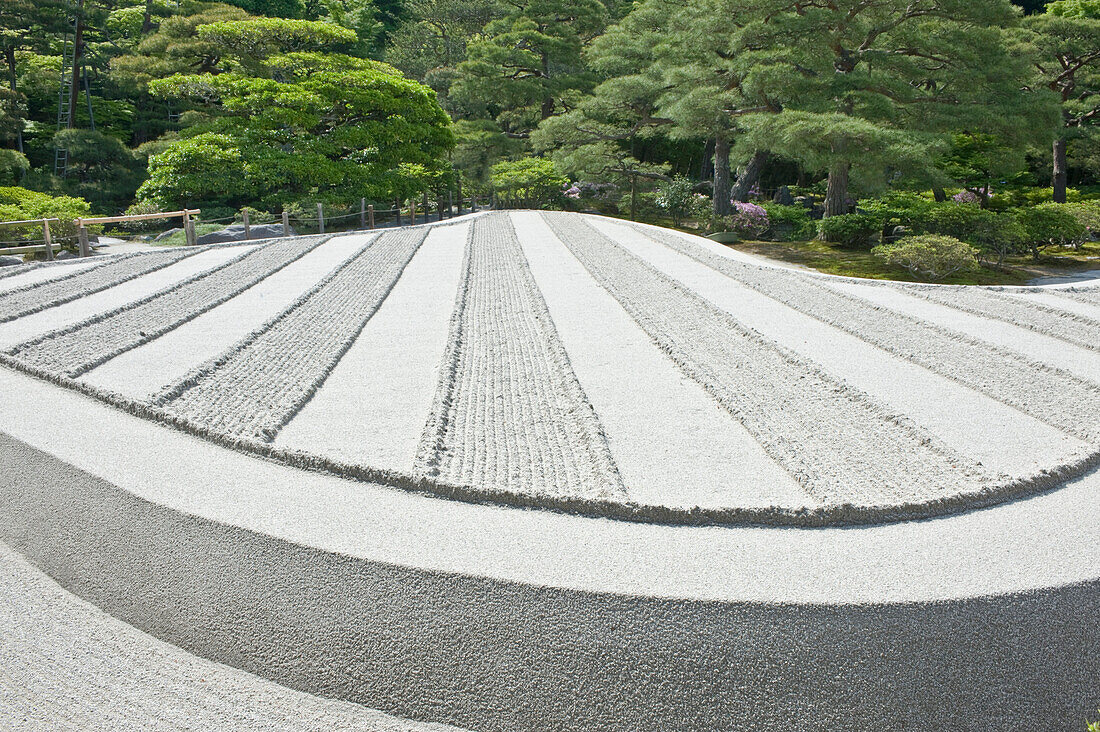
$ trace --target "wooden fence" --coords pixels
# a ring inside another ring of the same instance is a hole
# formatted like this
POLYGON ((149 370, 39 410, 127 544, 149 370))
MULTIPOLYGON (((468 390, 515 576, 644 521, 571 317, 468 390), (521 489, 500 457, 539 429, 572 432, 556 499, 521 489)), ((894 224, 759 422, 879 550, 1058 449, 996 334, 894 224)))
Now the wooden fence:
POLYGON ((20 225, 41 225, 43 236, 41 243, 35 242, 0 248, 0 254, 15 254, 26 253, 40 250, 44 250, 48 261, 52 261, 54 257, 54 248, 61 249, 60 245, 54 243, 49 224, 61 221, 55 217, 46 219, 24 220, 16 221, 0 222, 0 227, 20 225))

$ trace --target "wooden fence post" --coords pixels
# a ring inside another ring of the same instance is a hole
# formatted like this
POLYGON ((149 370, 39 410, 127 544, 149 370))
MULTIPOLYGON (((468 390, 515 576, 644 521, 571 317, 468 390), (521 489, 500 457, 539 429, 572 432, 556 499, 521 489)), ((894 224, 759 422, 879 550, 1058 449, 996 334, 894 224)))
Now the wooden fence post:
POLYGON ((283 236, 286 237, 290 236, 289 231, 289 216, 285 209, 282 213, 282 222, 283 236))
POLYGON ((249 212, 246 207, 245 209, 242 209, 242 217, 244 228, 245 240, 249 240, 251 238, 250 233, 250 223, 249 212))
POLYGON ((415 200, 410 199, 409 205, 410 225, 415 225, 416 221, 416 204, 415 200))
POLYGON ((438 197, 437 204, 437 221, 442 221, 444 217, 443 197, 441 192, 438 197))
POLYGON ((318 203, 317 206, 318 218, 319 234, 325 234, 324 224, 323 203, 318 203))
POLYGON ((368 221, 369 229, 375 229, 374 207, 373 205, 369 205, 367 209, 368 221))
POLYGON ((76 222, 78 226, 77 231, 81 258, 90 256, 90 247, 88 230, 83 224, 81 220, 77 218, 76 222))
POLYGON ((195 228, 190 216, 190 212, 186 209, 183 214, 184 231, 186 244, 189 246, 193 246, 197 244, 197 240, 195 228))
POLYGON ((476 212, 477 210, 476 194, 471 194, 471 212, 476 212))
POLYGON ((52 243, 48 220, 43 220, 43 232, 46 251, 46 259, 51 262, 54 258, 52 243))
POLYGON ((360 229, 366 228, 366 203, 365 198, 361 198, 360 215, 360 229))
POLYGON ((396 225, 401 227, 402 223, 401 207, 400 200, 395 200, 396 220, 396 225))
MULTIPOLYGON (((430 207, 428 195, 426 189, 422 194, 422 199, 424 215, 424 223, 427 224, 429 220, 429 213, 430 207)), ((413 222, 415 225, 415 218, 413 222)))

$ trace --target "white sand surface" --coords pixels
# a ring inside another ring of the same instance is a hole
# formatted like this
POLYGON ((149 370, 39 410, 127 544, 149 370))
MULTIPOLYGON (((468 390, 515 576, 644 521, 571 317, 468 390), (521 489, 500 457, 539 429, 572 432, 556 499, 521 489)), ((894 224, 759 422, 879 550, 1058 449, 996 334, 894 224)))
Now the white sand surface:
POLYGON ((384 301, 424 239, 429 229, 421 228, 384 233, 362 246, 361 250, 288 307, 281 314, 220 355, 193 370, 176 384, 169 385, 153 401, 167 411, 223 435, 271 442, 277 433, 309 400, 384 301))
POLYGON ((252 247, 244 246, 211 248, 139 278, 130 280, 100 292, 0 325, 0 348, 9 347, 51 331, 68 327, 90 317, 104 313, 149 296, 162 289, 229 261, 252 247))
POLYGON ((108 260, 104 258, 92 258, 81 261, 69 262, 47 266, 33 266, 22 268, 24 271, 8 273, 5 269, 0 271, 0 293, 59 278, 66 277, 89 268, 103 264, 108 260))
POLYGON ((802 505, 814 502, 782 467, 766 455, 758 442, 697 384, 684 377, 672 361, 652 347, 649 338, 606 291, 601 288, 535 212, 511 214, 523 248, 580 383, 599 415, 631 501, 673 506, 776 505, 802 505))
POLYGON ((1047 290, 1040 288, 1035 288, 1027 291, 1021 291, 1017 289, 1010 289, 1004 291, 1013 297, 1036 302, 1049 307, 1063 310, 1096 320, 1100 320, 1100 302, 1090 303, 1058 295, 1056 290, 1047 290))
POLYGON ((883 404, 906 415, 957 451, 998 473, 1024 475, 1057 465, 1060 461, 1085 449, 1085 443, 994 399, 873 346, 841 330, 803 314, 734 281, 715 270, 646 237, 632 236, 629 228, 600 221, 595 226, 615 234, 624 247, 675 278, 765 336, 810 359, 883 404))
POLYGON ((159 338, 115 357, 84 375, 81 379, 91 385, 140 400, 149 399, 163 387, 180 379, 189 371, 224 351, 275 316, 370 241, 374 235, 353 235, 334 238, 277 272, 220 305, 159 338))
POLYGON ((433 228, 385 301, 317 393, 278 435, 274 443, 279 447, 316 453, 347 462, 409 472, 413 470, 415 456, 430 409, 446 344, 469 230, 468 222, 452 226, 433 228))
POLYGON ((276 731, 296 732, 338 730, 369 732, 429 732, 455 729, 448 726, 408 721, 343 701, 321 698, 287 688, 248 673, 186 653, 112 617, 66 591, 0 541, 0 727, 21 732, 113 730, 276 731))

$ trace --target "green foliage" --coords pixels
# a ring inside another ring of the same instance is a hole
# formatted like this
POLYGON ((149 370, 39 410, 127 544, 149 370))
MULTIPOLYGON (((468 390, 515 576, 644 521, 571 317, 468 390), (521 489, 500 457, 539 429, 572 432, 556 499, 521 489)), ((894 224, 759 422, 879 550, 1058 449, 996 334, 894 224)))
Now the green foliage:
POLYGON ((693 182, 684 176, 676 176, 670 180, 662 182, 658 186, 654 201, 656 206, 670 216, 673 220, 674 224, 678 226, 683 219, 696 211, 696 201, 693 182))
MULTIPOLYGON (((1100 720, 1095 722, 1087 721, 1086 724, 1086 732, 1100 732, 1100 720)), ((1097 711, 1100 713, 1100 710, 1097 711)))
POLYGON ((222 200, 241 205, 255 194, 255 189, 248 181, 246 165, 236 140, 229 136, 212 133, 203 133, 172 144, 167 151, 149 157, 149 178, 137 192, 139 199, 169 209, 188 207, 204 207, 222 200))
POLYGON ((762 205, 768 215, 770 227, 766 237, 779 241, 803 241, 813 238, 817 232, 817 223, 811 218, 809 210, 799 205, 783 205, 775 203, 767 202, 762 205))
POLYGON ((845 247, 856 248, 864 248, 870 246, 874 240, 880 237, 883 224, 881 217, 870 214, 844 214, 821 219, 818 223, 818 239, 845 247))
POLYGON ((491 170, 491 182, 499 198, 513 205, 520 204, 531 207, 560 204, 562 197, 563 187, 569 183, 568 179, 557 170, 553 162, 546 158, 526 157, 515 161, 506 161, 495 164, 491 170))
POLYGON ((1077 247, 1086 240, 1087 234, 1085 226, 1062 204, 1044 204, 1029 208, 1019 209, 1016 213, 1016 217, 1022 229, 1022 241, 1035 259, 1039 258, 1041 252, 1047 247, 1077 247))
POLYGON ((915 275, 921 275, 933 280, 939 280, 955 273, 975 270, 979 267, 975 250, 969 245, 953 237, 940 235, 919 235, 901 238, 897 242, 877 246, 872 249, 873 254, 881 258, 889 264, 903 267, 915 275))
POLYGON ((16 150, 0 149, 0 185, 9 186, 19 182, 30 166, 26 156, 16 150))
MULTIPOLYGON (((59 238, 76 236, 76 228, 72 221, 76 218, 89 216, 91 208, 88 202, 78 198, 66 196, 55 196, 19 187, 0 187, 0 221, 9 221, 58 218, 60 222, 51 223, 51 231, 59 238)), ((6 242, 19 237, 29 240, 41 239, 41 227, 37 225, 24 226, 4 226, 0 232, 6 242)))
POLYGON ((1100 19, 1100 0, 1055 0, 1046 5, 1045 12, 1051 15, 1061 17, 1070 17, 1100 19))
POLYGON ((302 0, 224 0, 229 4, 239 7, 251 14, 282 18, 301 18, 305 10, 302 0))
POLYGON ((217 22, 197 27, 197 32, 200 40, 213 44, 225 53, 249 66, 278 53, 321 51, 345 52, 359 40, 356 31, 327 22, 296 20, 281 18, 253 18, 245 20, 217 22))
MULTIPOLYGON (((123 230, 138 233, 156 231, 164 226, 164 220, 158 219, 148 219, 144 220, 131 221, 119 224, 119 228, 123 230)), ((162 213, 163 209, 154 203, 148 202, 138 202, 127 207, 123 214, 128 216, 135 215, 142 215, 162 213)))

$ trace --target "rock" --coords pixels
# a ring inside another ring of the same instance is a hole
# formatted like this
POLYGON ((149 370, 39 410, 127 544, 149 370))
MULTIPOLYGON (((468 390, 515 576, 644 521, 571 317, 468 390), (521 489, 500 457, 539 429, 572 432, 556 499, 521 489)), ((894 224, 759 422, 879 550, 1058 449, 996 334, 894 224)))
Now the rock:
POLYGON ((153 240, 154 242, 163 240, 175 234, 182 232, 184 229, 177 227, 164 232, 154 237, 153 240))
POLYGON ((65 260, 76 259, 80 258, 78 254, 68 250, 62 250, 55 254, 55 260, 65 260))
POLYGON ((782 205, 795 205, 795 198, 792 196, 788 187, 784 185, 777 190, 773 197, 773 202, 782 205))
POLYGON ((912 234, 912 230, 908 227, 899 225, 894 227, 891 232, 890 239, 898 239, 912 234))
POLYGON ((13 256, 0 256, 0 267, 14 266, 16 265, 23 264, 23 260, 21 258, 13 256))
POLYGON ((811 211, 814 207, 814 199, 810 196, 799 196, 793 198, 793 203, 799 205, 811 211))
MULTIPOLYGON (((199 236, 196 241, 199 245, 245 241, 245 229, 243 224, 232 224, 219 231, 199 236)), ((250 227, 249 240, 255 240, 282 237, 283 233, 282 223, 276 224, 257 224, 250 227)), ((294 231, 290 228, 289 235, 295 235, 294 231)))

